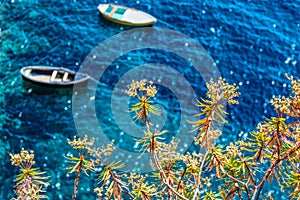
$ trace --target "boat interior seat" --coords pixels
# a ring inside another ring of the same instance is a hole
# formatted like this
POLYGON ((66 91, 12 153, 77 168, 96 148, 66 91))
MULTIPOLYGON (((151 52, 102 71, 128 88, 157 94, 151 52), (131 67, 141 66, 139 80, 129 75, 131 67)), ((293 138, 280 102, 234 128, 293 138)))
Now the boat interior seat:
POLYGON ((118 8, 116 5, 115 8, 114 6, 109 15, 109 17, 112 17, 114 15, 118 8))
POLYGON ((114 19, 116 19, 121 20, 123 16, 123 14, 115 13, 112 15, 113 20, 114 19))
POLYGON ((50 80, 52 83, 55 79, 58 73, 57 69, 56 71, 55 69, 52 73, 51 78, 50 76, 50 80))
POLYGON ((106 14, 108 15, 113 9, 114 7, 110 5, 109 5, 106 10, 105 13, 106 14))
POLYGON ((68 77, 69 73, 67 72, 65 72, 63 76, 62 81, 65 81, 63 82, 68 81, 68 77))

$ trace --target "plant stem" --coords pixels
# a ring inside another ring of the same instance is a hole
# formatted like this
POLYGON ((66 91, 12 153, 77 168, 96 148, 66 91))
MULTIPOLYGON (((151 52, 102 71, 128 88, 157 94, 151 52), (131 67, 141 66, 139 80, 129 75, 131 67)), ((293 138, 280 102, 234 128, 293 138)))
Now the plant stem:
POLYGON ((177 189, 176 190, 178 191, 180 187, 181 181, 183 180, 183 176, 184 177, 187 170, 187 168, 186 166, 182 174, 181 175, 180 179, 178 183, 177 189))
POLYGON ((252 200, 258 200, 264 184, 265 182, 269 177, 277 165, 282 161, 286 159, 291 155, 297 151, 300 147, 300 142, 298 142, 293 148, 287 151, 283 157, 278 157, 278 158, 269 168, 266 172, 261 181, 255 188, 255 190, 252 197, 252 200))
POLYGON ((122 193, 127 194, 133 199, 134 197, 131 193, 129 189, 129 188, 124 185, 122 185, 122 186, 118 183, 120 182, 121 184, 120 178, 118 181, 117 175, 113 174, 115 173, 113 172, 109 169, 108 170, 110 175, 115 184, 119 190, 120 191, 116 193, 118 193, 118 200, 122 199, 121 196, 122 198, 122 193), (124 188, 125 189, 128 191, 124 191, 122 187, 123 186, 124 188))
MULTIPOLYGON (((213 122, 215 111, 216 110, 219 103, 219 101, 217 101, 214 105, 211 112, 207 117, 206 115, 206 120, 205 124, 207 124, 202 128, 204 128, 205 134, 204 134, 206 138, 206 146, 205 144, 206 150, 206 152, 201 163, 201 165, 199 171, 199 172, 195 181, 195 190, 194 195, 192 199, 195 200, 197 199, 199 191, 199 187, 202 187, 201 180, 201 176, 202 172, 206 159, 208 155, 208 153, 211 149, 212 147, 211 140, 210 143, 207 139, 208 139, 207 133, 208 135, 208 131, 210 128, 213 129, 213 122), (207 143, 209 142, 209 144, 207 143)), ((212 131, 213 133, 215 132, 213 131, 212 131)))
POLYGON ((236 182, 241 184, 242 185, 246 187, 248 187, 248 185, 242 181, 231 175, 223 168, 221 164, 222 164, 221 162, 215 154, 213 154, 214 157, 217 161, 220 166, 221 171, 227 176, 236 182))
POLYGON ((80 159, 81 157, 79 164, 77 172, 77 176, 74 181, 74 191, 72 196, 72 200, 75 200, 76 199, 76 195, 80 179, 80 177, 82 166, 83 158, 81 155, 80 159))
POLYGON ((195 181, 196 181, 195 187, 196 187, 194 194, 193 199, 194 200, 198 197, 199 189, 199 187, 203 187, 201 183, 201 176, 205 162, 209 152, 209 149, 205 154, 201 163, 201 165, 199 171, 199 172, 195 181))
POLYGON ((188 199, 175 190, 168 182, 166 175, 163 170, 158 160, 158 158, 155 151, 153 152, 152 153, 154 161, 154 162, 160 173, 163 181, 164 183, 175 195, 184 200, 188 200, 188 199))

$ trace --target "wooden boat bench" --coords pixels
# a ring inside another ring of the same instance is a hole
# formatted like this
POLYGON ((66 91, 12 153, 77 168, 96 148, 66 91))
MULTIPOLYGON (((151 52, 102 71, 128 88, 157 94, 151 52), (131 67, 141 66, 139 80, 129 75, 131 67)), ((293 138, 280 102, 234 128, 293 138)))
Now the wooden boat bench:
POLYGON ((113 8, 110 13, 109 16, 112 17, 113 13, 114 15, 118 8, 117 6, 116 6, 114 7, 113 8))
POLYGON ((69 73, 67 72, 65 72, 63 76, 62 81, 67 82, 65 81, 69 81, 68 80, 69 73))
POLYGON ((55 80, 58 73, 57 69, 56 71, 55 69, 52 73, 51 77, 50 78, 50 82, 56 81, 55 80))

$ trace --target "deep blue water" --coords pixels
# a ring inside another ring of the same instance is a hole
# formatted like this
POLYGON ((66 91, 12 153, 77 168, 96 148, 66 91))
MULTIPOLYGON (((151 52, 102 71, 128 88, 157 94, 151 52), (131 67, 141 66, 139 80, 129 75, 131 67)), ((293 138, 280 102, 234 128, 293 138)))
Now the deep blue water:
MULTIPOLYGON (((50 199, 69 199, 73 185, 72 178, 66 175, 63 155, 73 150, 66 144, 66 138, 70 138, 77 133, 72 112, 72 91, 64 90, 53 91, 43 88, 38 92, 31 86, 24 85, 19 72, 21 67, 29 65, 45 65, 66 67, 77 71, 86 57, 98 44, 115 35, 131 29, 109 22, 101 17, 97 9, 98 4, 107 2, 66 0, 41 1, 35 0, 0 1, 0 38, 1 42, 0 71, 0 169, 0 199, 9 199, 13 196, 12 181, 17 169, 10 166, 8 152, 19 152, 21 147, 35 150, 37 164, 51 176, 51 185, 48 189, 50 199)), ((177 1, 123 0, 114 2, 145 11, 157 17, 158 21, 153 27, 170 29, 186 35, 202 45, 215 62, 222 76, 232 83, 237 83, 242 93, 239 99, 241 104, 227 108, 230 113, 229 122, 224 128, 224 134, 220 139, 220 143, 228 143, 244 137, 249 131, 255 129, 257 123, 274 113, 268 103, 272 95, 288 95, 289 91, 287 82, 284 77, 284 73, 293 74, 299 77, 300 69, 300 1, 220 1, 177 1)), ((150 63, 158 63, 170 66, 181 73, 191 84, 199 97, 206 91, 203 79, 188 67, 189 63, 173 53, 159 50, 141 49, 120 56, 108 68, 101 80, 105 86, 96 92, 95 98, 98 121, 108 138, 117 138, 116 144, 122 148, 129 148, 134 145, 131 136, 121 130, 117 125, 110 109, 113 89, 123 74, 139 65, 150 63)), ((165 127, 174 133, 178 128, 179 110, 175 95, 167 88, 161 87, 157 99, 166 111, 166 120, 165 127)), ((97 199, 92 191, 95 185, 92 174, 90 179, 83 178, 80 187, 79 199, 97 199)), ((279 199, 282 194, 278 188, 266 187, 265 192, 275 192, 279 199)), ((86 109, 94 99, 92 97, 81 109, 86 109)), ((85 95, 93 97, 92 91, 85 95)), ((169 38, 163 38, 166 42, 169 38)), ((92 126, 89 132, 93 132, 92 126)))

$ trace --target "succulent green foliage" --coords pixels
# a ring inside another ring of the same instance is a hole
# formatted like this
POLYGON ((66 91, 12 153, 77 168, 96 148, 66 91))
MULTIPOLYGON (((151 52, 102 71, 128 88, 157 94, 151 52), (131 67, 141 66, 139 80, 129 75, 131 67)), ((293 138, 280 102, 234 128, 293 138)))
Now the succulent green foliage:
POLYGON ((65 169, 69 170, 69 173, 77 173, 77 175, 75 179, 74 180, 74 191, 72 196, 72 200, 76 199, 76 195, 80 179, 81 174, 82 170, 88 177, 88 171, 94 171, 95 168, 97 164, 99 164, 102 160, 103 156, 109 156, 114 149, 112 145, 112 144, 107 145, 107 147, 105 147, 97 148, 93 147, 95 140, 95 138, 93 138, 89 139, 87 135, 86 135, 82 138, 74 136, 73 140, 68 139, 68 144, 73 147, 73 149, 77 151, 78 155, 79 156, 74 156, 71 154, 67 154, 65 157, 66 161, 71 165, 65 169))
POLYGON ((113 196, 113 199, 122 199, 123 194, 127 194, 132 196, 128 187, 126 176, 121 173, 118 173, 118 169, 119 169, 125 166, 124 165, 119 163, 120 162, 113 162, 109 164, 104 166, 98 178, 98 184, 100 185, 99 187, 94 189, 94 190, 100 199, 104 196, 105 196, 105 198, 111 199, 113 196))
MULTIPOLYGON (((75 137, 67 142, 77 151, 78 156, 67 154, 66 159, 71 165, 68 169, 70 173, 77 173, 74 183, 74 192, 71 199, 75 200, 81 171, 84 171, 88 176, 88 171, 93 171, 99 164, 101 171, 98 177, 99 187, 93 189, 99 199, 168 199, 181 199, 185 200, 192 199, 214 200, 221 199, 242 199, 253 200, 264 199, 273 200, 271 194, 263 194, 264 185, 276 180, 283 190, 290 190, 290 199, 300 199, 300 175, 299 171, 300 155, 300 80, 296 80, 291 76, 286 76, 291 82, 291 95, 287 97, 274 97, 270 102, 274 107, 276 115, 267 118, 257 126, 257 130, 251 132, 240 141, 232 142, 227 146, 213 145, 213 143, 223 131, 217 128, 228 122, 224 117, 228 114, 225 109, 225 104, 237 104, 238 102, 235 98, 239 96, 238 87, 227 83, 225 79, 220 79, 216 82, 212 80, 207 84, 208 91, 206 97, 199 99, 197 105, 202 111, 198 114, 199 120, 191 123, 199 134, 195 137, 195 143, 206 148, 206 153, 202 154, 197 148, 194 152, 181 152, 177 149, 180 142, 173 138, 169 143, 163 135, 168 131, 157 131, 151 127, 150 113, 159 114, 158 110, 150 99, 156 95, 157 91, 152 82, 143 81, 133 81, 126 92, 129 96, 137 98, 138 102, 133 105, 130 111, 136 113, 135 119, 141 119, 145 125, 144 136, 136 142, 141 146, 141 151, 150 153, 150 164, 155 172, 146 174, 140 174, 120 172, 124 164, 117 162, 107 163, 106 157, 110 156, 115 147, 112 143, 95 149, 93 139, 75 137), (217 191, 214 185, 219 184, 217 191)), ((34 160, 34 153, 22 150, 20 154, 11 155, 12 165, 20 167, 21 173, 17 176, 15 193, 20 197, 27 198, 26 194, 31 194, 30 199, 37 199, 48 198, 40 193, 44 190, 40 187, 46 183, 47 177, 37 168, 33 168, 34 160)))
POLYGON ((72 166, 65 168, 70 171, 67 173, 74 173, 78 172, 80 166, 81 168, 81 169, 88 177, 88 171, 94 171, 95 165, 95 161, 93 160, 87 160, 84 156, 78 157, 80 158, 72 156, 70 157, 65 156, 66 161, 72 166))
POLYGON ((47 181, 49 178, 50 177, 40 176, 46 174, 46 172, 41 172, 39 168, 34 168, 26 169, 20 168, 21 173, 17 175, 17 176, 14 180, 17 184, 17 185, 21 183, 25 180, 30 177, 33 181, 34 182, 40 185, 48 185, 47 181), (45 181, 47 182, 44 182, 45 181))
POLYGON ((40 199, 47 198, 47 196, 40 193, 46 192, 42 190, 43 185, 47 187, 49 185, 48 176, 43 176, 46 172, 42 172, 39 168, 33 168, 34 163, 35 165, 34 157, 34 153, 32 150, 28 151, 22 148, 20 153, 14 154, 10 154, 10 158, 12 166, 17 166, 21 172, 14 180, 15 183, 16 181, 16 188, 18 188, 14 191, 18 198, 19 199, 36 199, 36 200, 40 199))
POLYGON ((212 78, 209 83, 206 84, 208 89, 207 94, 206 92, 207 99, 202 98, 199 100, 197 100, 197 106, 201 108, 201 112, 195 116, 201 117, 199 120, 194 122, 189 122, 196 128, 192 131, 199 131, 195 139, 195 143, 207 148, 211 148, 213 143, 219 137, 221 133, 218 129, 218 125, 223 125, 221 124, 228 123, 224 116, 229 114, 225 110, 224 105, 228 103, 229 104, 238 104, 238 101, 234 99, 241 94, 237 92, 238 88, 235 84, 231 84, 227 83, 225 79, 220 78, 216 83, 212 78))
POLYGON ((282 185, 282 189, 287 190, 285 189, 290 189, 292 191, 291 194, 291 198, 294 199, 299 199, 300 195, 300 173, 298 172, 292 171, 289 173, 285 173, 286 177, 282 185))
POLYGON ((161 113, 159 109, 152 105, 153 101, 149 100, 157 94, 157 90, 155 85, 154 87, 152 81, 147 82, 147 81, 148 80, 144 79, 140 81, 135 81, 133 80, 131 84, 127 86, 128 90, 125 91, 129 96, 137 98, 138 102, 131 106, 130 112, 135 112, 136 114, 134 118, 135 118, 135 120, 141 119, 144 123, 148 120, 149 114, 152 113, 156 115, 160 115, 161 113))
MULTIPOLYGON (((255 200, 260 198, 262 189, 266 182, 271 182, 275 180, 285 189, 291 189, 291 198, 299 198, 299 182, 298 167, 300 158, 299 115, 300 111, 298 105, 300 86, 299 81, 295 81, 292 76, 288 78, 292 81, 292 95, 289 97, 274 98, 270 101, 276 112, 277 116, 267 119, 263 122, 259 123, 256 131, 251 132, 245 141, 239 141, 234 144, 232 143, 224 149, 213 147, 208 157, 209 164, 208 169, 216 171, 216 174, 224 184, 225 187, 219 188, 225 198, 232 198, 236 197, 244 199, 250 199, 255 200)), ((272 197, 267 198, 272 200, 272 197)))
POLYGON ((18 185, 15 191, 15 193, 18 197, 17 199, 13 198, 11 199, 14 200, 28 200, 26 199, 35 200, 43 199, 47 199, 49 198, 45 195, 39 193, 41 193, 46 192, 42 190, 42 186, 34 183, 29 176, 27 179, 18 185))
POLYGON ((117 162, 113 162, 105 166, 104 167, 104 168, 99 176, 98 180, 98 184, 104 183, 102 184, 104 185, 108 182, 111 177, 111 172, 115 170, 122 169, 120 168, 124 167, 124 164, 116 163, 117 162))
POLYGON ((157 196, 158 195, 157 191, 158 186, 152 183, 151 183, 147 180, 147 176, 142 176, 138 174, 131 173, 129 177, 128 176, 128 181, 132 189, 132 191, 133 199, 138 200, 138 199, 147 200, 157 196))
POLYGON ((66 161, 70 164, 70 166, 66 168, 69 172, 67 173, 77 173, 80 171, 84 171, 84 172, 88 177, 88 171, 94 171, 95 165, 100 162, 98 161, 100 160, 94 160, 91 156, 90 151, 92 151, 92 147, 94 144, 95 139, 93 138, 89 140, 87 135, 82 139, 78 137, 74 136, 73 140, 68 139, 68 144, 73 147, 73 149, 77 150, 78 154, 78 156, 74 156, 71 154, 67 154, 65 157, 66 161))
POLYGON ((151 152, 155 149, 159 142, 160 141, 164 140, 166 138, 160 137, 160 136, 168 132, 169 131, 163 130, 165 131, 154 131, 152 132, 148 130, 146 131, 144 131, 144 137, 138 140, 137 143, 137 144, 141 146, 141 151, 147 151, 151 152))
POLYGON ((221 200, 222 198, 221 199, 220 194, 215 192, 209 191, 210 192, 206 192, 204 196, 201 197, 201 199, 206 200, 221 200))

